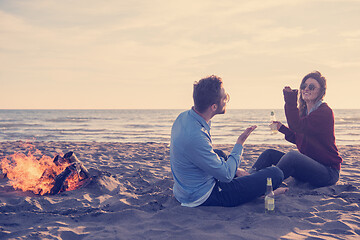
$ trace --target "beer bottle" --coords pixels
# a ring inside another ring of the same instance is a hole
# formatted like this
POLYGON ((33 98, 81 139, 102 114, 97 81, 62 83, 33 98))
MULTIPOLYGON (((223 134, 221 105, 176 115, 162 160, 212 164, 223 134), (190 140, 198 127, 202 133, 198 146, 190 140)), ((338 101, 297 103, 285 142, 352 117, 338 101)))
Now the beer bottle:
POLYGON ((275 206, 275 198, 272 185, 272 180, 271 178, 267 178, 267 187, 265 197, 265 212, 268 213, 274 212, 275 206))
POLYGON ((277 120, 276 119, 275 112, 273 111, 271 111, 270 118, 270 130, 272 135, 275 134, 277 134, 278 130, 277 129, 277 124, 272 122, 277 120))

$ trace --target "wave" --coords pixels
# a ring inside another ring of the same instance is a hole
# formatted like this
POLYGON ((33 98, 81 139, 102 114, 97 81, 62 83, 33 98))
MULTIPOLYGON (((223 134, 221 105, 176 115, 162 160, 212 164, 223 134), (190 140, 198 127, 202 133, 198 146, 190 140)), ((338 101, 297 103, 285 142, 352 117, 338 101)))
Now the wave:
POLYGON ((153 128, 151 129, 162 128, 171 127, 171 125, 167 125, 151 124, 147 124, 143 123, 145 124, 126 124, 122 127, 127 128, 134 128, 132 129, 141 128, 153 128))
MULTIPOLYGON (((10 111, 0 110, 0 141, 36 139, 43 141, 54 141, 58 140, 73 141, 107 141, 146 142, 150 141, 169 142, 172 124, 178 115, 182 110, 30 110, 18 110, 10 111)), ((226 115, 214 118, 212 122, 211 135, 212 135, 214 144, 233 143, 241 132, 248 126, 256 124, 258 127, 246 142, 258 144, 265 143, 286 144, 282 134, 278 134, 275 136, 270 135, 268 126, 270 111, 266 110, 229 110, 226 115)), ((342 110, 336 111, 335 126, 335 132, 338 144, 349 143, 356 144, 360 144, 360 111, 348 111, 342 110)), ((278 119, 286 125, 285 115, 276 112, 278 119)))
POLYGON ((0 126, 0 128, 15 128, 32 127, 42 127, 45 126, 41 124, 37 124, 21 123, 1 123, 0 126))
POLYGON ((60 133, 63 132, 76 133, 80 132, 93 133, 105 132, 109 130, 105 129, 91 129, 80 128, 76 129, 43 129, 43 131, 48 132, 56 132, 60 133))
POLYGON ((48 119, 44 120, 47 122, 65 122, 63 123, 70 122, 77 122, 81 123, 83 122, 87 122, 91 120, 91 118, 78 118, 68 117, 64 117, 66 118, 62 118, 48 119))

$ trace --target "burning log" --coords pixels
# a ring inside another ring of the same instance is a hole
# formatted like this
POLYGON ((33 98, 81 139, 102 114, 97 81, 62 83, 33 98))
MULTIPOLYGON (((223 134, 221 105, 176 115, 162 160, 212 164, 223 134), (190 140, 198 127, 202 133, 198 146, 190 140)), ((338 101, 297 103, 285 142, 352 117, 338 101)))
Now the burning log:
POLYGON ((15 154, 12 156, 14 161, 10 162, 8 159, 4 159, 1 163, 1 167, 3 170, 4 177, 8 177, 12 185, 15 189, 20 189, 24 191, 30 190, 36 194, 44 195, 46 194, 53 195, 65 191, 70 191, 81 187, 88 184, 91 180, 90 174, 83 164, 81 163, 73 152, 68 152, 62 157, 58 154, 53 161, 47 157, 43 157, 39 160, 36 160, 33 155, 29 154, 28 156, 21 154, 15 154), (36 178, 36 177, 39 172, 41 176, 36 178))
MULTIPOLYGON (((68 165, 65 170, 55 177, 54 185, 51 189, 49 194, 53 195, 58 193, 61 192, 66 191, 67 188, 69 188, 69 184, 67 181, 70 175, 78 178, 78 183, 83 183, 80 181, 84 181, 90 177, 88 171, 78 159, 74 153, 72 152, 68 152, 62 157, 59 155, 56 156, 54 160, 55 165, 60 166, 66 164, 68 165)), ((81 186, 82 184, 78 185, 81 186)))
MULTIPOLYGON (((66 153, 63 158, 67 162, 72 164, 76 163, 76 168, 81 178, 84 179, 89 177, 89 173, 88 171, 78 159, 75 154, 75 153, 71 151, 67 153, 66 153)), ((57 164, 56 161, 55 164, 57 164)), ((55 159, 54 160, 55 162, 55 159)))
POLYGON ((51 188, 50 193, 52 195, 53 195, 66 190, 67 186, 65 183, 66 183, 66 179, 72 174, 75 172, 76 168, 75 166, 75 171, 73 166, 73 165, 71 165, 67 167, 66 168, 63 172, 56 176, 54 184, 55 185, 51 188))

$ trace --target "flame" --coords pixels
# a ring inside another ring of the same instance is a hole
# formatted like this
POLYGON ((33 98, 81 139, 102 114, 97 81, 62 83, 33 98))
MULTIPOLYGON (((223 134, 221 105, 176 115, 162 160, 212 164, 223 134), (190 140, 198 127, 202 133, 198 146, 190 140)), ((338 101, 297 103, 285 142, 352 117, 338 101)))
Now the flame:
POLYGON ((74 190, 78 188, 79 188, 79 184, 80 180, 79 175, 77 173, 73 173, 68 177, 67 182, 67 190, 69 191, 74 190))
MULTIPOLYGON (((7 174, 10 183, 15 190, 30 191, 40 195, 49 194, 55 182, 54 177, 64 171, 69 164, 65 164, 58 166, 54 163, 52 158, 44 155, 39 159, 33 155, 38 155, 42 153, 37 149, 31 149, 26 156, 24 153, 16 153, 2 159, 0 167, 3 173, 7 174)), ((74 190, 83 184, 80 184, 80 179, 76 171, 69 176, 64 184, 67 186, 66 191, 74 190)))

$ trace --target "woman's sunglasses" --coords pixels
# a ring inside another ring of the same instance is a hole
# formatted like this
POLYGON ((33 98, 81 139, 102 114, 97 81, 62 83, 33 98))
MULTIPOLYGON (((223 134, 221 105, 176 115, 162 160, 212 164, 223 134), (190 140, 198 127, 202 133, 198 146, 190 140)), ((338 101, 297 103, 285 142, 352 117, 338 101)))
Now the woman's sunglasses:
POLYGON ((315 85, 311 83, 311 84, 308 85, 304 83, 302 84, 301 84, 300 88, 301 90, 305 90, 306 88, 307 86, 309 90, 312 91, 316 89, 315 85))

